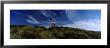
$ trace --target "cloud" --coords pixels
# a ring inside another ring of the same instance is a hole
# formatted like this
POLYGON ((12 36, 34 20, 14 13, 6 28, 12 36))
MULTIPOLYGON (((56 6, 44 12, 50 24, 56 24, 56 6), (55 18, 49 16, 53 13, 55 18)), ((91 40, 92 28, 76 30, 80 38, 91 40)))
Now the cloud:
POLYGON ((56 20, 51 16, 56 15, 54 12, 42 11, 40 12, 46 17, 52 18, 50 19, 54 21, 56 20))
POLYGON ((45 11, 41 11, 41 12, 45 17, 49 17, 49 14, 45 11))
POLYGON ((30 19, 25 20, 29 23, 35 24, 39 24, 39 20, 38 22, 34 17, 30 16, 27 17, 30 19))
POLYGON ((101 31, 101 21, 97 19, 92 20, 94 19, 91 20, 91 19, 87 20, 84 20, 76 21, 72 24, 68 24, 63 26, 69 27, 78 28, 87 30, 100 31, 101 31))

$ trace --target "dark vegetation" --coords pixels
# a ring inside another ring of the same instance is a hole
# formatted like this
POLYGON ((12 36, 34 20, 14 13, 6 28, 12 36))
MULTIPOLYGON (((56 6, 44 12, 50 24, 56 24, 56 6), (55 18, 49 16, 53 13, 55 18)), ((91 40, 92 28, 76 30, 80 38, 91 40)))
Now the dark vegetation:
POLYGON ((13 39, 101 39, 101 32, 95 31, 91 31, 80 29, 75 28, 63 27, 58 27, 52 28, 54 27, 46 28, 42 26, 31 26, 17 25, 11 25, 10 28, 10 38, 13 39))

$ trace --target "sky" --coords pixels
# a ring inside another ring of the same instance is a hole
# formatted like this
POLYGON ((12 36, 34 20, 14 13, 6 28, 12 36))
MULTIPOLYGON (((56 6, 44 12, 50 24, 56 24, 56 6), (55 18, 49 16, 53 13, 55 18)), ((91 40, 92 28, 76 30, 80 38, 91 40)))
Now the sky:
POLYGON ((52 24, 49 23, 53 21, 55 22, 57 26, 62 26, 67 27, 78 28, 88 30, 97 31, 101 31, 101 10, 95 9, 97 10, 10 10, 10 21, 11 25, 26 25, 39 26, 43 26, 48 27, 52 24))

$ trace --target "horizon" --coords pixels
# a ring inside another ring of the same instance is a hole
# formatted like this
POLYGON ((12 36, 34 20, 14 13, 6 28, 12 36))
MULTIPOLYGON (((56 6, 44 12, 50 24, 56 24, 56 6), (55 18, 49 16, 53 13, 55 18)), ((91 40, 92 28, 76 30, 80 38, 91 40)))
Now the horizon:
MULTIPOLYGON (((47 28, 51 28, 51 26, 43 26, 33 25, 35 26, 29 25, 10 25, 13 26, 26 26, 37 27, 43 27, 49 29, 47 28)), ((69 28, 79 29, 89 31, 93 31, 93 30, 81 29, 81 28, 69 27, 59 26, 55 26, 58 27, 69 28)), ((100 31, 95 31, 98 32, 102 32, 100 31)))

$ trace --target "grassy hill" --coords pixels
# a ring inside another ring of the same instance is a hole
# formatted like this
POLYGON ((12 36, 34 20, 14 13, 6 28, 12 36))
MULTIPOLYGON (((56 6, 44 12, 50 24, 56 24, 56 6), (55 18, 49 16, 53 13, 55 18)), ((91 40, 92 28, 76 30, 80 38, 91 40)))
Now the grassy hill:
POLYGON ((11 25, 10 28, 10 38, 13 39, 101 39, 101 32, 96 31, 92 31, 80 29, 75 28, 63 27, 59 27, 51 28, 53 27, 47 28, 46 28, 42 26, 32 26, 18 25, 11 25))

